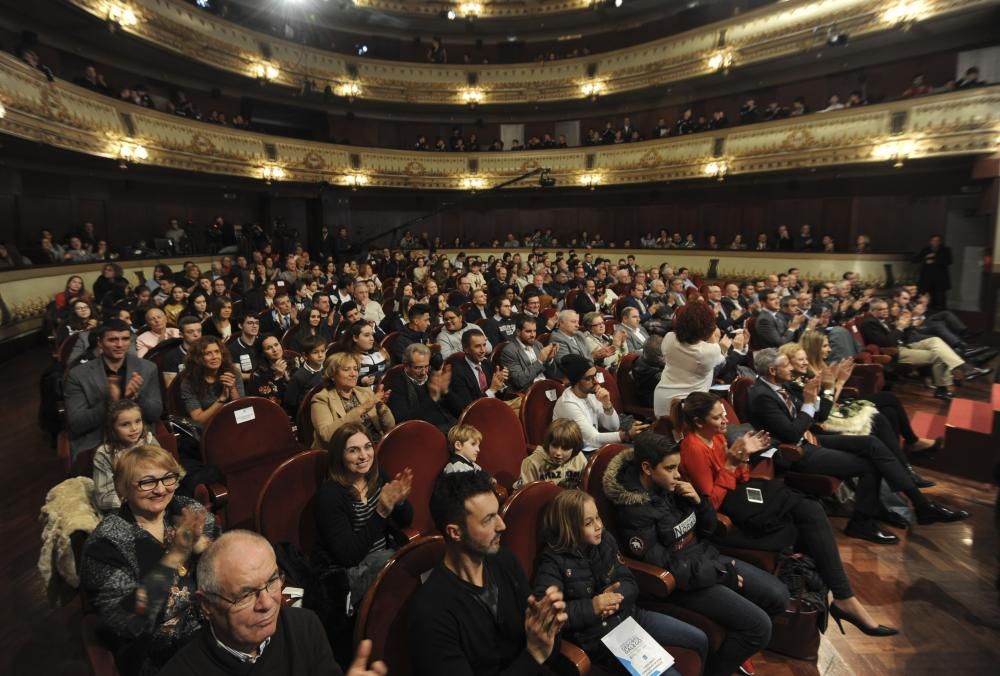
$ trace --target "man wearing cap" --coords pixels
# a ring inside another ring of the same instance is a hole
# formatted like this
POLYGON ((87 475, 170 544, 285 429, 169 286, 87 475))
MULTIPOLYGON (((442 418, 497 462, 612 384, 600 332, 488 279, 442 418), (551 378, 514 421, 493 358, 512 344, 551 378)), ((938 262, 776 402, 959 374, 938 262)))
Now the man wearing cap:
POLYGON ((589 359, 581 355, 569 354, 559 360, 560 369, 569 381, 569 385, 560 396, 553 409, 553 419, 565 418, 573 420, 580 427, 584 442, 583 453, 589 453, 608 443, 629 443, 649 426, 635 421, 628 429, 620 429, 620 419, 612 404, 610 393, 597 380, 597 369, 589 359))

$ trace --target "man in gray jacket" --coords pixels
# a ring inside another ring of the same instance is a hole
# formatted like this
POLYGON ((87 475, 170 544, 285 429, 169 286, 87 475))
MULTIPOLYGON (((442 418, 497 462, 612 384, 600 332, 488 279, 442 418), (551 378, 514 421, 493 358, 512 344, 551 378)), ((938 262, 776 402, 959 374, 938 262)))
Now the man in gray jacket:
MULTIPOLYGON (((550 344, 555 344, 559 346, 560 359, 570 354, 574 354, 587 358, 592 362, 596 359, 601 359, 615 353, 616 348, 611 345, 596 348, 592 351, 588 346, 582 334, 579 330, 579 314, 574 310, 562 310, 558 316, 558 328, 551 333, 550 344)), ((564 375, 554 364, 552 374, 554 378, 561 379, 564 375)))
POLYGON ((537 331, 536 318, 520 314, 515 321, 516 333, 514 339, 505 345, 500 357, 502 366, 509 370, 508 385, 510 390, 520 392, 527 390, 533 383, 551 373, 555 365, 555 359, 560 349, 557 344, 550 344, 542 348, 536 341, 537 331))
POLYGON ((83 450, 96 447, 101 443, 109 404, 122 398, 133 399, 140 405, 144 422, 151 427, 160 418, 162 407, 157 368, 152 362, 141 359, 130 353, 131 331, 125 322, 115 319, 95 329, 100 357, 73 368, 67 375, 64 386, 67 422, 73 458, 83 450))

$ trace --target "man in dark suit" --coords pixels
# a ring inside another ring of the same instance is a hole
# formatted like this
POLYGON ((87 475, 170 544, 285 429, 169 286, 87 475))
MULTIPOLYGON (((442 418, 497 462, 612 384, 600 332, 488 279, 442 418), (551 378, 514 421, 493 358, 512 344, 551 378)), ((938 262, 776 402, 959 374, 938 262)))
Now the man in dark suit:
POLYGON ((535 318, 520 314, 515 321, 516 337, 505 345, 501 354, 501 365, 509 372, 508 383, 509 389, 516 392, 522 392, 528 389, 532 383, 550 373, 559 349, 558 345, 551 344, 543 348, 536 341, 537 331, 535 318))
POLYGON ((101 357, 75 367, 67 374, 64 386, 67 422, 73 456, 84 450, 93 448, 101 444, 109 405, 122 398, 133 399, 140 406, 144 422, 151 427, 161 416, 162 404, 156 364, 129 353, 131 342, 131 330, 125 322, 115 319, 94 330, 101 357))
POLYGON ((623 311, 625 307, 631 307, 636 309, 639 313, 640 323, 644 323, 650 319, 654 310, 649 307, 645 301, 645 284, 640 282, 633 281, 629 286, 628 296, 622 301, 621 310, 623 311))
POLYGON ((928 245, 920 251, 913 257, 912 262, 921 265, 918 280, 918 293, 928 293, 930 297, 929 309, 933 311, 945 310, 947 293, 950 288, 950 277, 948 269, 952 262, 951 251, 949 247, 944 246, 942 236, 935 234, 929 240, 928 245))
MULTIPOLYGON (((796 471, 828 475, 843 479, 857 477, 855 509, 844 532, 849 536, 884 544, 898 543, 898 537, 880 530, 879 520, 898 526, 907 526, 882 506, 879 496, 879 485, 884 478, 891 490, 903 492, 912 501, 919 524, 956 521, 969 517, 968 512, 954 511, 929 501, 920 491, 901 462, 883 443, 873 436, 855 436, 825 433, 819 440, 810 431, 814 423, 826 419, 832 407, 832 391, 820 393, 821 379, 817 376, 805 385, 801 400, 784 387, 792 379, 792 369, 787 357, 770 348, 757 351, 753 357, 759 379, 749 392, 750 423, 756 428, 768 431, 777 443, 802 445, 803 456, 791 465, 796 471)), ((775 455, 776 464, 787 466, 787 461, 775 455)))
POLYGON ((480 329, 471 329, 462 334, 463 357, 452 360, 452 374, 449 389, 444 398, 445 405, 456 418, 460 417, 465 408, 475 400, 486 397, 494 398, 504 388, 509 372, 504 368, 494 372, 490 361, 486 359, 487 341, 485 334, 480 329))
POLYGON ((465 313, 464 318, 467 323, 475 323, 481 319, 489 319, 490 315, 487 300, 487 294, 485 289, 481 288, 471 292, 472 303, 465 313))
POLYGON ((597 297, 596 282, 592 279, 587 279, 583 284, 581 289, 577 295, 575 301, 573 308, 581 317, 593 312, 599 311, 599 306, 597 297))
POLYGON ((260 335, 274 335, 280 339, 288 329, 295 325, 296 317, 293 311, 293 306, 289 294, 285 292, 280 292, 274 298, 272 310, 261 316, 260 335))
POLYGON ((403 373, 386 384, 391 391, 387 404, 397 423, 409 420, 425 420, 445 433, 458 421, 444 405, 443 398, 450 386, 451 376, 451 369, 447 366, 439 371, 431 371, 431 360, 432 354, 430 348, 420 343, 410 343, 402 354, 403 373))
POLYGON ((786 343, 795 341, 805 328, 807 323, 805 315, 799 312, 797 299, 787 295, 779 300, 778 293, 772 289, 765 289, 759 293, 762 305, 761 311, 753 323, 752 329, 756 343, 763 347, 777 348, 786 343))

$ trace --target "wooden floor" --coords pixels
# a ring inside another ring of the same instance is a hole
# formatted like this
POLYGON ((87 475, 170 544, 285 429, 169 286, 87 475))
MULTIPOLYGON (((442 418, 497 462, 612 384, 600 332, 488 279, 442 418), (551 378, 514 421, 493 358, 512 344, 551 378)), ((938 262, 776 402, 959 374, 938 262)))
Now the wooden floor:
MULTIPOLYGON (((959 524, 916 527, 899 546, 879 546, 839 536, 841 553, 856 592, 880 622, 901 628, 900 636, 875 640, 846 625, 847 635, 843 637, 832 623, 824 638, 818 663, 799 661, 765 653, 754 658, 760 675, 963 674, 996 674, 1000 668, 1000 608, 996 589, 998 537, 994 519, 995 488, 988 484, 951 480, 941 475, 931 475, 940 485, 928 491, 934 498, 973 512, 972 518, 959 524)), ((48 363, 48 355, 39 348, 1 366, 5 384, 0 393, 0 423, 6 431, 0 450, 0 562, 4 581, 0 593, 0 676, 81 676, 88 673, 78 632, 79 605, 50 609, 37 567, 41 530, 37 517, 47 491, 61 479, 54 453, 36 424, 38 380, 48 363)), ((917 383, 908 383, 894 388, 911 411, 922 410, 944 414, 948 408, 917 383)), ((962 388, 962 397, 987 399, 987 381, 962 388)), ((834 519, 835 527, 842 528, 843 519, 834 519)))

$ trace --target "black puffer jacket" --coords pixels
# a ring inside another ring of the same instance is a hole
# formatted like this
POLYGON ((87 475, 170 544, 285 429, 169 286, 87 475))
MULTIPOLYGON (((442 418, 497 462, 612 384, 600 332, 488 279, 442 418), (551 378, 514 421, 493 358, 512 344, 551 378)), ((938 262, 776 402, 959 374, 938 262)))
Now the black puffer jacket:
POLYGON ((555 586, 562 590, 567 607, 568 619, 564 629, 566 637, 588 653, 601 648, 600 639, 628 617, 635 615, 638 586, 632 573, 621 559, 616 539, 605 529, 600 545, 587 546, 582 550, 555 549, 547 546, 543 551, 533 584, 535 598, 541 598, 548 586, 555 586), (616 582, 620 583, 619 593, 624 596, 617 613, 602 620, 593 610, 592 599, 616 582))
POLYGON ((633 557, 668 570, 674 576, 678 590, 692 590, 704 588, 719 583, 735 588, 735 570, 706 539, 716 530, 717 522, 714 508, 706 498, 696 506, 683 497, 657 489, 651 492, 642 487, 639 477, 639 468, 634 459, 634 449, 628 449, 618 454, 609 464, 604 476, 603 487, 608 500, 615 506, 615 517, 619 539, 625 544, 625 551, 633 557))

